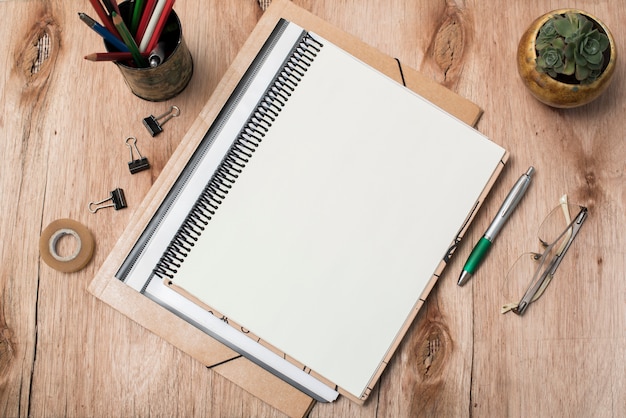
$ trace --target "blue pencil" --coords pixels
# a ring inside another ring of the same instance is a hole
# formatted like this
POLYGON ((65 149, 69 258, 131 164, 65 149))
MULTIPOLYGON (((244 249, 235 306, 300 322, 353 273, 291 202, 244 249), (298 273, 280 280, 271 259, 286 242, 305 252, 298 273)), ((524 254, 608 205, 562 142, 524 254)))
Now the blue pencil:
POLYGON ((121 41, 104 27, 98 23, 93 19, 84 13, 78 12, 79 16, 81 20, 113 46, 120 52, 130 52, 128 47, 121 41))

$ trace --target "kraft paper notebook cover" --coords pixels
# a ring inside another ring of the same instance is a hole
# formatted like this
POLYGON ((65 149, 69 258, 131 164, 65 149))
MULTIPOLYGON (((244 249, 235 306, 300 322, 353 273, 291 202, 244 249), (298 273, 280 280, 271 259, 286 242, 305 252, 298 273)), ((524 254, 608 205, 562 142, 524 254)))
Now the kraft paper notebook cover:
MULTIPOLYGON (((312 397, 319 399, 319 391, 315 382, 293 382, 281 370, 269 372, 253 354, 252 362, 224 344, 221 335, 207 333, 205 324, 199 323, 180 310, 176 311, 158 298, 141 288, 135 289, 119 277, 120 270, 153 218, 162 214, 162 205, 209 129, 227 103, 247 70, 282 17, 314 32, 397 81, 402 81, 397 61, 381 53, 333 27, 287 1, 277 0, 267 11, 209 101, 135 214, 127 229, 91 284, 89 290, 96 296, 221 374, 238 384, 251 393, 291 416, 304 416, 312 405, 312 397), (301 389, 296 389, 284 381, 288 381, 301 389)), ((481 113, 478 107, 408 68, 402 67, 405 84, 469 125, 475 123, 481 113)), ((460 239, 506 160, 507 154, 503 151, 501 163, 495 167, 463 224, 456 227, 460 239)), ((422 297, 430 290, 431 284, 426 289, 422 297)), ((324 379, 319 379, 324 383, 330 383, 324 379)), ((229 324, 219 321, 228 328, 229 324)))

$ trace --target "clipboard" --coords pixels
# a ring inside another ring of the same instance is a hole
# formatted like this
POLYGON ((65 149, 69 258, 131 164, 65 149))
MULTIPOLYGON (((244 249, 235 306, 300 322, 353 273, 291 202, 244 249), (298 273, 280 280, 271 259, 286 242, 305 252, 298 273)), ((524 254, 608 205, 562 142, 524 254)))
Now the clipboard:
MULTIPOLYGON (((159 177, 133 216, 128 226, 90 285, 88 290, 95 296, 136 322, 163 338, 202 363, 265 402, 290 416, 306 416, 315 403, 314 399, 219 342, 189 323, 150 300, 115 277, 117 271, 195 150, 199 142, 228 99, 240 79, 273 29, 281 18, 291 21, 308 30, 314 31, 366 63, 408 87, 469 125, 475 125, 482 112, 478 106, 450 91, 414 70, 405 66, 400 67, 398 61, 336 28, 287 0, 274 0, 262 17, 205 106, 183 139, 159 177)), ((485 195, 497 177, 498 171, 485 189, 485 195)), ((459 235, 463 235, 471 222, 469 218, 459 235)))

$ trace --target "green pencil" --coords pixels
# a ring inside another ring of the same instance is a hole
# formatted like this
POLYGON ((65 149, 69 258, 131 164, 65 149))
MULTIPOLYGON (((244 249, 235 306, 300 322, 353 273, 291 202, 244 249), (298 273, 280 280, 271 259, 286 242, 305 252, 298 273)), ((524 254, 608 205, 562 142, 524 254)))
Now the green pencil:
POLYGON ((143 0, 136 0, 134 5, 134 9, 132 14, 131 25, 131 32, 132 34, 136 34, 141 16, 143 11, 143 0))
POLYGON ((111 14, 113 22, 118 31, 125 43, 128 47, 132 55, 134 60, 138 67, 145 67, 148 65, 145 59, 141 55, 139 51, 138 47, 134 39, 128 30, 122 19, 120 15, 113 11, 111 14))

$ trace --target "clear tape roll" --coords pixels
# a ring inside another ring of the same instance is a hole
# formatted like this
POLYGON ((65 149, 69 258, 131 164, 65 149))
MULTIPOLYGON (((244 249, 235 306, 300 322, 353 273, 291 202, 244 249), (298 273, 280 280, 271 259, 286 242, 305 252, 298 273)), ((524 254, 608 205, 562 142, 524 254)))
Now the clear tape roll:
POLYGON ((92 234, 85 226, 78 222, 71 219, 58 219, 49 224, 44 230, 40 236, 39 247, 41 256, 44 262, 54 269, 59 271, 68 273, 77 271, 85 267, 92 258, 95 246, 95 242, 92 234), (75 249, 73 253, 68 255, 62 255, 58 254, 57 245, 63 236, 72 236, 75 241, 75 249))

